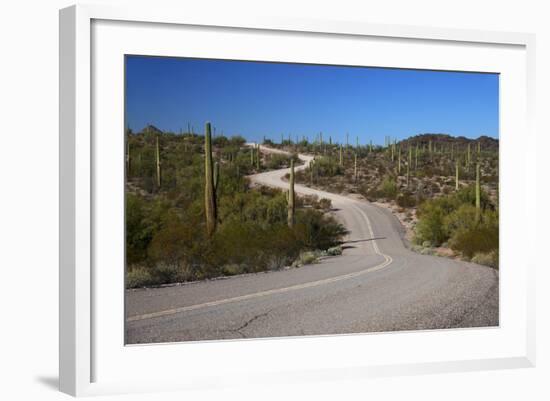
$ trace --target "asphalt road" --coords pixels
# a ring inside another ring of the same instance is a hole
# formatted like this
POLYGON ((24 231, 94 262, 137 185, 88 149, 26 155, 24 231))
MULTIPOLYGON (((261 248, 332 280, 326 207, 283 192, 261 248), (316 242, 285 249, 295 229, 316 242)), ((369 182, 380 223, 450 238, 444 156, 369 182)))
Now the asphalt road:
MULTIPOLYGON (((390 212, 366 202, 297 185, 295 189, 298 194, 312 194, 331 199, 335 215, 351 230, 342 256, 326 258, 317 264, 294 269, 244 275, 221 279, 161 288, 126 290, 126 344, 329 334, 499 326, 498 271, 479 265, 439 257, 417 254, 407 249, 402 240, 402 226, 390 212)), ((275 187, 288 188, 288 184, 281 180, 288 168, 250 176, 252 182, 275 187)), ((296 169, 305 168, 312 158, 301 154, 304 164, 296 169)))

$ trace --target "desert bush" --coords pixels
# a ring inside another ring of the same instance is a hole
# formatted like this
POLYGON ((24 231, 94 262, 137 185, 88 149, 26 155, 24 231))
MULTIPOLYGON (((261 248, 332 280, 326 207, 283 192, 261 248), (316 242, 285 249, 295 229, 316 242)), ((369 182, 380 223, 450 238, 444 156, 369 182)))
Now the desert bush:
POLYGON ((297 214, 296 223, 294 229, 297 240, 301 247, 311 250, 320 249, 325 250, 338 245, 343 236, 348 233, 344 226, 339 223, 331 216, 326 216, 319 212, 314 210, 304 210, 297 214))
POLYGON ((498 269, 499 261, 498 254, 499 254, 498 250, 493 250, 493 251, 486 253, 477 253, 472 257, 471 262, 491 267, 496 268, 498 269))
POLYGON ((385 176, 385 177, 379 187, 378 190, 380 196, 386 198, 391 199, 395 199, 395 198, 397 194, 398 190, 396 182, 394 178, 390 176, 385 176))
POLYGON ((341 255, 343 251, 341 246, 337 246, 335 247, 329 248, 327 251, 327 255, 330 256, 336 256, 341 255))
POLYGON ((317 262, 318 256, 315 252, 311 251, 301 252, 296 262, 295 263, 296 266, 299 266, 311 264, 317 262))
POLYGON ((404 208, 416 206, 416 199, 408 192, 404 192, 397 195, 396 200, 397 205, 404 208))
POLYGON ((479 220, 475 205, 475 194, 471 188, 465 188, 453 194, 423 202, 418 209, 419 220, 416 226, 415 235, 415 242, 419 244, 427 240, 436 247, 447 241, 452 249, 461 253, 468 258, 472 258, 477 253, 486 253, 498 249, 498 213, 490 202, 486 193, 482 190, 481 201, 482 207, 479 220))
POLYGON ((493 251, 498 251, 499 243, 498 213, 489 211, 482 215, 481 221, 474 224, 465 224, 455 229, 450 236, 449 244, 452 249, 460 252, 467 257, 471 258, 478 253, 489 253, 493 251))
POLYGON ((330 210, 332 207, 332 203, 330 199, 325 198, 321 198, 318 203, 320 209, 326 210, 330 210))
POLYGON ((448 239, 448 233, 445 228, 444 221, 446 214, 447 214, 443 207, 436 202, 424 202, 419 209, 418 213, 419 217, 419 220, 416 226, 415 235, 415 243, 422 244, 428 242, 430 245, 437 246, 448 239))
POLYGON ((126 283, 125 281, 126 288, 137 288, 149 286, 157 284, 155 279, 154 279, 147 268, 143 267, 138 267, 126 272, 126 283))
POLYGON ((339 165, 339 161, 335 158, 324 157, 320 157, 315 160, 314 167, 314 174, 320 177, 331 177, 339 175, 343 175, 344 171, 343 167, 339 165))
MULTIPOLYGON (((292 157, 282 154, 273 153, 268 156, 267 161, 265 164, 266 168, 270 170, 283 168, 291 166, 290 165, 290 161, 292 157)), ((297 157, 294 157, 295 161, 297 161, 297 157)))

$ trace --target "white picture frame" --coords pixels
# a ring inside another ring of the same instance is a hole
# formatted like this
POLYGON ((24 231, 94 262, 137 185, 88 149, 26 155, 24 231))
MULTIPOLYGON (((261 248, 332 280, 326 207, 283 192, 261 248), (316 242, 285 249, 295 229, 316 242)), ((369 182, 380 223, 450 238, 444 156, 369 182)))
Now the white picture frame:
MULTIPOLYGON (((435 45, 441 50, 441 58, 446 59, 445 46, 454 46, 452 52, 473 49, 484 52, 489 48, 506 53, 502 59, 495 57, 494 68, 475 63, 474 56, 459 65, 443 60, 439 64, 429 59, 413 68, 464 69, 467 62, 471 71, 502 72, 498 64, 513 61, 506 79, 516 90, 501 91, 503 110, 509 110, 508 105, 520 106, 517 114, 503 121, 502 130, 507 136, 501 148, 502 184, 502 209, 513 207, 521 211, 501 216, 501 247, 517 239, 517 244, 528 249, 533 245, 512 232, 511 227, 534 231, 536 207, 528 205, 525 192, 536 184, 535 150, 518 146, 517 133, 521 129, 523 142, 535 143, 532 113, 534 109, 534 34, 491 32, 406 26, 378 25, 355 21, 295 20, 291 18, 211 16, 187 13, 185 9, 168 10, 151 7, 114 8, 107 6, 79 5, 60 10, 60 390, 73 395, 85 395, 206 388, 216 385, 237 385, 252 381, 256 383, 285 382, 440 372, 529 367, 535 364, 534 311, 534 253, 529 251, 514 271, 505 265, 516 263, 512 253, 501 269, 501 321, 501 327, 496 329, 366 335, 326 336, 305 338, 216 342, 138 347, 109 355, 109 347, 124 346, 119 328, 109 326, 120 309, 120 297, 109 298, 118 304, 110 318, 101 312, 101 301, 97 306, 93 291, 108 286, 105 277, 94 273, 94 267, 102 257, 94 252, 94 240, 102 226, 98 220, 103 211, 96 213, 98 184, 95 179, 99 166, 98 155, 107 143, 95 141, 93 126, 97 126, 92 77, 103 65, 93 58, 99 54, 105 59, 112 51, 121 52, 117 44, 128 41, 143 28, 151 28, 148 42, 142 39, 140 47, 154 53, 155 40, 170 34, 168 30, 188 27, 218 30, 216 35, 227 35, 231 32, 264 35, 266 40, 278 41, 278 34, 300 37, 351 40, 367 39, 435 45), (100 366, 111 365, 113 371, 121 370, 124 357, 128 366, 142 360, 147 364, 165 361, 168 370, 175 363, 168 358, 183 350, 187 356, 185 364, 191 365, 203 355, 210 360, 214 355, 244 360, 236 371, 247 378, 232 377, 228 367, 221 363, 206 371, 197 366, 184 374, 158 375, 147 380, 112 373, 103 377, 100 366), (410 344, 438 344, 460 342, 453 355, 422 359, 413 353, 407 354, 410 344), (286 348, 311 357, 311 362, 285 368, 283 359, 277 364, 274 354, 284 354, 286 348), (376 346, 381 352, 367 361, 359 351, 356 355, 340 356, 336 351, 348 343, 361 348, 376 346), (274 356, 274 369, 255 365, 253 371, 245 365, 254 361, 249 353, 274 356), (478 346, 480 341, 497 344, 485 352, 478 346), (513 170, 508 168, 513 153, 519 165, 513 170), (393 350, 403 354, 403 358, 393 357, 388 352, 390 344, 393 350), (104 38, 111 33, 113 45, 109 51, 104 38), (108 347, 105 335, 117 339, 108 347), (325 354, 321 359, 313 358, 322 349, 325 354), (96 327, 99 323, 104 329, 99 337, 96 327), (520 182, 524 188, 510 188, 520 182), (132 35, 120 33, 132 29, 132 35), (94 31, 99 38, 94 42, 94 31)), ((159 54, 166 55, 174 49, 175 43, 165 43, 159 54)), ((109 123, 123 130, 119 116, 109 123)), ((107 156, 109 166, 117 168, 117 159, 107 156)), ((114 103, 122 104, 122 99, 114 95, 114 103)), ((114 94, 121 94, 122 87, 117 87, 114 94)), ((119 70, 113 79, 121 79, 119 70)), ((215 45, 205 40, 206 47, 215 45)))

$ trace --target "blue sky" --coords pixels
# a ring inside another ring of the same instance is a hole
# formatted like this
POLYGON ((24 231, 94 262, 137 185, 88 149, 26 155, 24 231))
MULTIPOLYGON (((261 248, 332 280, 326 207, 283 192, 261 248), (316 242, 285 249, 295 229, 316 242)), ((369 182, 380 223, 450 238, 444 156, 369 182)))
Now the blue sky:
POLYGON ((473 138, 483 135, 498 138, 498 74, 489 74, 337 66, 312 65, 137 56, 126 56, 126 113, 127 125, 137 132, 150 123, 163 130, 179 132, 180 128, 186 131, 188 122, 197 131, 202 132, 206 121, 210 121, 219 133, 226 135, 240 134, 250 141, 260 140, 265 136, 279 142, 281 134, 313 138, 322 131, 324 139, 332 136, 333 141, 345 142, 347 132, 352 143, 358 135, 361 143, 383 144, 386 136, 401 139, 421 133, 445 133, 473 138))

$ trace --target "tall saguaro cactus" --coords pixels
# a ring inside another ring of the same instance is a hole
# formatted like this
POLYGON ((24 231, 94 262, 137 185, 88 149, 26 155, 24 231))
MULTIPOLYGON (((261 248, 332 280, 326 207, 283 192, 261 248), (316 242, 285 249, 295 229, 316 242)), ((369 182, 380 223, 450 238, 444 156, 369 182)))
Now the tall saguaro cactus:
POLYGON ((343 164, 343 148, 342 144, 340 144, 339 161, 339 165, 342 166, 343 164))
POLYGON ((406 176, 406 185, 408 189, 410 182, 410 171, 412 160, 412 149, 409 145, 408 159, 407 163, 406 176))
POLYGON ((215 192, 214 185, 213 163, 212 156, 211 133, 211 124, 207 121, 205 129, 205 203, 205 211, 207 235, 211 237, 214 233, 216 229, 217 219, 217 213, 215 192))
POLYGON ((294 183, 295 179, 294 174, 294 161, 295 160, 291 159, 290 164, 290 171, 289 188, 287 202, 288 200, 288 206, 287 213, 288 211, 287 220, 288 226, 292 228, 294 226, 295 216, 295 200, 294 183))
POLYGON ((458 157, 455 162, 455 190, 458 191, 459 189, 459 162, 458 157))
POLYGON ((481 201, 480 197, 481 197, 480 176, 480 165, 478 162, 476 165, 476 180, 475 193, 476 197, 475 201, 476 211, 476 220, 479 221, 481 216, 481 201))
POLYGON ((159 141, 159 137, 160 136, 156 135, 156 174, 157 188, 161 188, 161 167, 160 154, 159 141))
POLYGON ((400 176, 401 172, 401 145, 399 145, 398 150, 398 173, 400 176))
POLYGON ((260 148, 259 144, 257 145, 256 146, 256 168, 258 172, 260 169, 260 148))

